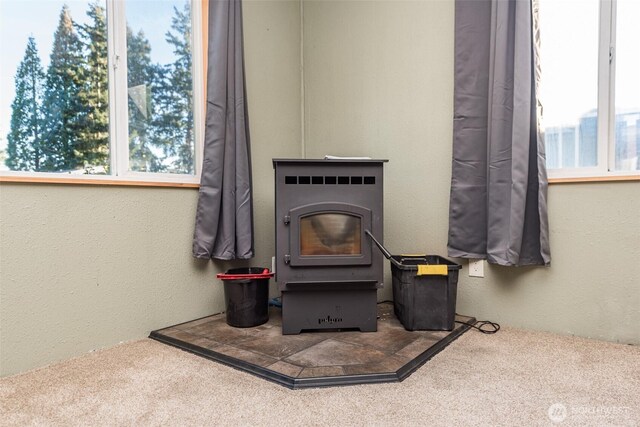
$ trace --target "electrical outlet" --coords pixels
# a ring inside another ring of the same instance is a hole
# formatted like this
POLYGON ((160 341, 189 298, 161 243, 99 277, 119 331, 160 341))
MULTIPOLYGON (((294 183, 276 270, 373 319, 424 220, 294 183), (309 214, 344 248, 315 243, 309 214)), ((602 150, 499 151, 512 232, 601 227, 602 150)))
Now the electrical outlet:
POLYGON ((484 260, 480 259, 470 259, 469 262, 469 276, 472 277, 484 277, 484 260))

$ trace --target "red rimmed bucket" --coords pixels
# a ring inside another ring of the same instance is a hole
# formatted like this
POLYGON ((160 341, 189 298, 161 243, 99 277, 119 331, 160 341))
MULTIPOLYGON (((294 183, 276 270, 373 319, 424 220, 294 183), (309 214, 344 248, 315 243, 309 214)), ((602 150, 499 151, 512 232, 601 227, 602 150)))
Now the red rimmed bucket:
POLYGON ((223 281, 224 285, 224 289, 226 310, 226 321, 230 326, 244 328, 257 326, 268 322, 268 305, 269 283, 270 279, 274 274, 270 272, 268 268, 256 267, 230 269, 225 273, 218 274, 217 277, 223 281))

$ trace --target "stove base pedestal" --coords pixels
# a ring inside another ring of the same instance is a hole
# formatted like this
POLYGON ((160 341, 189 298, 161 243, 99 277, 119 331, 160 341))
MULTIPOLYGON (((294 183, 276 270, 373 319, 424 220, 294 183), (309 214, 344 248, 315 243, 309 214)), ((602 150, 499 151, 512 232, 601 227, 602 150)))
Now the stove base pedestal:
POLYGON ((282 335, 298 334, 304 330, 349 329, 358 329, 362 332, 377 332, 377 289, 359 289, 361 290, 321 291, 304 290, 298 291, 282 291, 282 335))

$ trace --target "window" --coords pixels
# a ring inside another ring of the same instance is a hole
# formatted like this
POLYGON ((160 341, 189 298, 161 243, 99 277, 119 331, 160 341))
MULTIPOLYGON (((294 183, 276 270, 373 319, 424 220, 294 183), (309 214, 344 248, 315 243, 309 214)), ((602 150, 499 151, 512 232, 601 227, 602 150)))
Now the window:
POLYGON ((636 23, 640 12, 640 1, 634 0, 539 0, 542 77, 540 95, 543 108, 542 127, 545 135, 547 163, 550 177, 578 177, 640 174, 640 57, 637 52, 640 41, 640 26, 636 23))
POLYGON ((202 61, 200 0, 36 0, 27 2, 19 0, 3 0, 0 4, 0 41, 4 59, 0 64, 0 174, 5 175, 92 177, 125 180, 198 182, 197 158, 201 144, 202 90, 202 61))

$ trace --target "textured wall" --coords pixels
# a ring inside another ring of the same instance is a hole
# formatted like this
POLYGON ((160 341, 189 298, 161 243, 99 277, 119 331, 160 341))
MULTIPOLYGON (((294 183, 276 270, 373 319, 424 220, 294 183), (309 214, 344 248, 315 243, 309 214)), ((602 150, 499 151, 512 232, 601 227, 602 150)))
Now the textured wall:
POLYGON ((197 190, 47 185, 3 185, 0 189, 2 224, 1 228, 0 343, 0 359, 3 376, 125 340, 144 337, 152 329, 201 316, 220 308, 221 290, 214 282, 212 265, 192 259, 189 254, 197 190))
MULTIPOLYGON (((0 185, 0 375, 6 375, 81 354, 90 350, 146 336, 151 330, 221 311, 224 307, 222 287, 214 275, 229 268, 231 264, 196 261, 190 255, 197 190, 189 189, 7 184, 0 185)), ((252 143, 255 203, 256 257, 250 264, 270 266, 273 249, 273 182, 272 157, 298 157, 300 152, 300 24, 299 3, 291 1, 244 1, 245 47, 252 143)))
MULTIPOLYGON (((453 80, 453 37, 454 1, 304 1, 305 125, 307 158, 319 157, 325 154, 364 156, 389 159, 385 174, 385 243, 392 252, 446 254, 448 205, 451 163, 453 80)), ((510 325, 615 341, 640 344, 640 197, 640 182, 567 185, 551 185, 549 192, 551 238, 553 262, 550 268, 509 268, 485 267, 485 279, 469 278, 466 260, 459 281, 458 311, 482 318, 490 318, 510 325)), ((379 295, 379 299, 391 299, 389 269, 387 265, 386 287, 379 295)))
POLYGON ((640 182, 619 182, 569 185, 551 184, 549 191, 549 212, 552 264, 550 268, 528 268, 512 269, 494 266, 485 267, 485 279, 470 278, 466 273, 461 276, 460 310, 485 318, 491 318, 512 326, 551 331, 617 342, 640 344, 640 214, 640 182))

